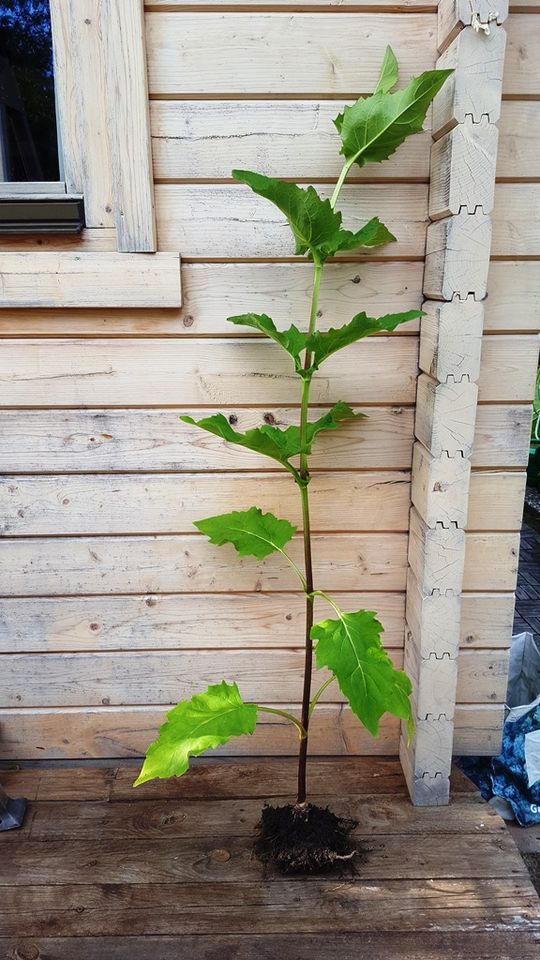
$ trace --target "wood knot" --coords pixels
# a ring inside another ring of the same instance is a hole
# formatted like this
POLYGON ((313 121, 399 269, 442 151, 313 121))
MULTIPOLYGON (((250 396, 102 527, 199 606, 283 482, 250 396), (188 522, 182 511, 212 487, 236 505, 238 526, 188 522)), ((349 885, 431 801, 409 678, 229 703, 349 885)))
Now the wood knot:
POLYGON ((187 314, 183 319, 183 322, 182 320, 184 326, 189 328, 190 327, 194 324, 194 318, 191 314, 187 314))
POLYGON ((238 417, 234 414, 231 414, 228 418, 229 423, 232 427, 233 426, 237 425, 238 421, 238 417))
POLYGON ((222 863, 228 862, 231 858, 231 854, 227 849, 223 848, 216 848, 210 852, 210 859, 215 862, 222 863))
POLYGON ((275 425, 276 421, 274 415, 270 412, 268 412, 264 414, 263 418, 265 423, 269 425, 275 425))

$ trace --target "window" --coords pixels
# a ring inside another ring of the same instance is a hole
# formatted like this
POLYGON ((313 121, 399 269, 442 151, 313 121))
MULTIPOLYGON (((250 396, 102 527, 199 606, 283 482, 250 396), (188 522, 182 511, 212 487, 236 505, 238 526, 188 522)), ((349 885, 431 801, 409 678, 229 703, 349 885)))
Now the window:
POLYGON ((51 23, 48 0, 0 0, 0 180, 12 182, 52 182, 61 180, 56 119, 52 51, 51 23))

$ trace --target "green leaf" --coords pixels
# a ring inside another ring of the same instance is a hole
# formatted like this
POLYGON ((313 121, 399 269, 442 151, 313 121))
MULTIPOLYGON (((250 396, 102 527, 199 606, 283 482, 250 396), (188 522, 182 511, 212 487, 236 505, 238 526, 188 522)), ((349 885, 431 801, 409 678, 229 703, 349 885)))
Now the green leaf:
POLYGON ((218 684, 209 686, 205 692, 195 695, 188 701, 182 701, 166 714, 166 722, 161 726, 157 739, 149 746, 143 766, 133 785, 137 786, 155 778, 180 777, 189 769, 189 756, 198 756, 208 749, 215 748, 234 737, 254 733, 257 717, 257 708, 255 704, 247 704, 242 701, 236 682, 230 685, 223 681, 218 684))
POLYGON ((324 415, 314 422, 308 422, 307 429, 307 438, 306 453, 311 453, 311 447, 314 440, 320 432, 335 429, 342 423, 349 420, 356 420, 368 418, 366 414, 360 413, 356 413, 345 403, 340 401, 336 404, 324 415))
POLYGON ((285 466, 290 467, 289 459, 299 453, 299 427, 291 426, 283 430, 277 427, 266 424, 242 433, 234 430, 223 414, 217 414, 197 421, 189 416, 181 416, 180 420, 198 427, 219 437, 228 442, 234 443, 261 454, 269 457, 285 466))
POLYGON ((361 167, 370 162, 380 162, 386 159, 412 134, 420 132, 430 103, 452 71, 448 70, 434 70, 425 72, 418 77, 412 79, 404 89, 391 93, 381 89, 370 97, 358 99, 352 106, 347 106, 334 122, 341 136, 342 142, 341 152, 351 164, 355 162, 361 167))
POLYGON ((375 89, 374 93, 388 93, 397 84, 398 78, 398 64, 391 47, 387 46, 377 85, 375 89))
POLYGON ((270 317, 265 314, 259 315, 252 313, 230 317, 228 321, 236 325, 247 326, 258 330, 276 342, 293 358, 297 372, 301 372, 301 362, 300 355, 306 346, 307 334, 302 333, 293 323, 286 331, 279 331, 270 317))
POLYGON ((308 254, 316 260, 323 261, 339 250, 349 250, 361 246, 376 246, 396 239, 378 219, 374 218, 356 233, 342 229, 342 216, 340 212, 333 210, 328 199, 323 200, 311 185, 304 190, 295 184, 264 176, 253 172, 241 170, 232 170, 233 177, 249 186, 253 191, 276 205, 286 216, 295 238, 297 255, 308 254))
POLYGON ((377 318, 368 317, 364 312, 358 314, 348 323, 339 328, 331 328, 326 332, 317 332, 308 339, 308 349, 312 352, 314 369, 318 368, 320 364, 332 354, 350 344, 377 332, 392 331, 400 324, 422 316, 424 312, 417 310, 412 310, 402 313, 392 314, 377 318))
POLYGON ((218 545, 229 543, 233 545, 240 556, 253 556, 261 560, 273 552, 280 551, 292 538, 297 529, 289 521, 277 518, 271 513, 263 514, 260 508, 252 507, 245 511, 236 511, 203 519, 194 524, 201 532, 209 537, 211 543, 218 545))
POLYGON ((384 629, 372 612, 361 610, 354 613, 339 613, 339 620, 327 620, 315 625, 310 633, 316 644, 316 660, 318 668, 327 667, 334 674, 341 690, 347 699, 354 713, 373 736, 377 735, 380 718, 386 711, 405 721, 411 735, 414 728, 412 713, 409 697, 412 691, 412 685, 406 674, 395 669, 379 638, 384 629))
POLYGON ((196 421, 190 416, 181 416, 180 420, 200 428, 221 438, 227 442, 231 442, 266 456, 278 462, 296 475, 296 470, 289 462, 291 458, 303 452, 307 454, 311 453, 311 445, 317 434, 324 430, 336 429, 342 421, 366 418, 364 413, 355 413, 346 403, 338 402, 325 414, 316 421, 307 424, 306 443, 303 451, 300 442, 300 428, 294 424, 283 430, 278 427, 265 424, 242 433, 233 429, 224 414, 218 414, 196 421))
POLYGON ((374 217, 359 230, 355 233, 341 228, 328 243, 323 246, 324 257, 332 256, 339 251, 351 250, 360 247, 374 247, 384 245, 390 242, 394 242, 396 238, 378 218, 374 217))

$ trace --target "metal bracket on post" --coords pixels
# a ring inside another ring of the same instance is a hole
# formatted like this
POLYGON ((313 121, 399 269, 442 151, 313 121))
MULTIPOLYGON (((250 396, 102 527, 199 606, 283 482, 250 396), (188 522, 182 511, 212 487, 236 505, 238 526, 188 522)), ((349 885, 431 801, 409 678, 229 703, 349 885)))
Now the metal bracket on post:
POLYGON ((0 832, 3 832, 22 827, 27 807, 27 801, 23 798, 13 799, 9 797, 0 786, 0 832))

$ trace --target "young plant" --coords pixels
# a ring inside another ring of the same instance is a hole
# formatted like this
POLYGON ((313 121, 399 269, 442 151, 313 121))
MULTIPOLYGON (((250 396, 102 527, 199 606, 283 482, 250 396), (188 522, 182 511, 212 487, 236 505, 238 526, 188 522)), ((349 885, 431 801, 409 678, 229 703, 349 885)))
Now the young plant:
POLYGON ((310 313, 306 331, 293 324, 286 330, 277 329, 270 316, 250 313, 228 318, 232 324, 257 330, 271 339, 289 355, 301 387, 300 425, 283 428, 266 424, 240 434, 221 413, 195 422, 189 415, 179 418, 225 440, 269 457, 291 474, 301 498, 304 564, 301 570, 286 548, 297 531, 293 524, 255 507, 199 520, 195 525, 214 545, 232 544, 241 557, 251 556, 260 561, 277 552, 289 565, 305 596, 305 661, 300 718, 284 710, 243 701, 236 683, 220 682, 172 708, 148 752, 135 786, 155 778, 183 775, 189 768, 189 759, 240 735, 253 733, 260 713, 274 713, 293 723, 300 737, 296 812, 306 807, 306 763, 312 714, 324 691, 335 682, 355 715, 373 736, 377 736, 380 718, 386 711, 401 719, 412 734, 413 721, 410 703, 411 682, 404 672, 395 669, 381 642, 382 627, 373 611, 344 612, 336 601, 314 584, 309 495, 309 457, 319 434, 365 417, 340 400, 316 420, 309 420, 310 387, 314 376, 326 359, 346 346, 375 333, 393 331, 398 325, 422 316, 417 309, 374 318, 361 311, 342 327, 321 332, 316 329, 321 281, 325 262, 339 252, 380 246, 396 239, 376 216, 355 233, 344 229, 336 204, 350 168, 385 160, 411 135, 421 131, 429 104, 451 71, 429 71, 411 80, 404 89, 391 93, 398 80, 398 67, 392 50, 387 49, 375 93, 345 108, 334 122, 341 139, 342 169, 330 200, 321 198, 312 186, 305 188, 249 171, 233 170, 234 178, 274 204, 285 216, 295 238, 295 255, 304 255, 313 263, 313 283, 310 313), (324 598, 334 616, 314 625, 314 598, 324 598), (325 679, 312 695, 313 652, 318 669, 326 669, 325 679))

